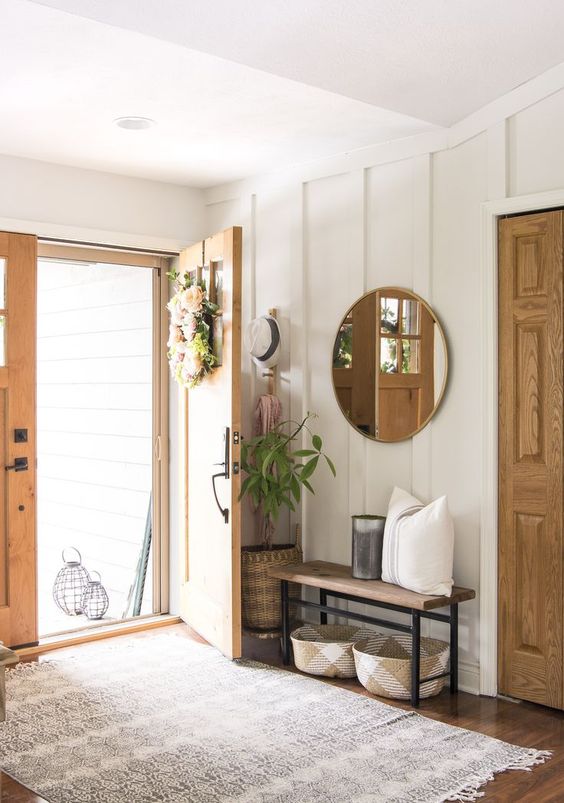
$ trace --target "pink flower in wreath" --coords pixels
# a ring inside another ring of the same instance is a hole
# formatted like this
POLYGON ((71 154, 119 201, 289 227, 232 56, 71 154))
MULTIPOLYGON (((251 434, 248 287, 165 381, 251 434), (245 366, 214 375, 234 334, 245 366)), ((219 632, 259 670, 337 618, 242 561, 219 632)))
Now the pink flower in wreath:
POLYGON ((167 309, 171 312, 171 323, 174 325, 180 325, 182 322, 182 311, 180 305, 180 299, 179 294, 176 294, 169 302, 167 305, 167 309))
POLYGON ((184 337, 188 340, 192 340, 197 328, 197 321, 194 315, 189 312, 185 317, 182 328, 182 332, 184 337))
POLYGON ((186 371, 193 376, 197 375, 202 369, 203 365, 202 360, 199 354, 187 352, 185 358, 184 363, 186 371))
POLYGON ((169 331, 168 347, 171 348, 175 345, 183 340, 183 335, 182 331, 178 325, 171 324, 169 331))
POLYGON ((190 313, 199 313, 202 307, 204 299, 204 293, 200 286, 194 285, 185 290, 181 295, 180 303, 182 307, 190 313))

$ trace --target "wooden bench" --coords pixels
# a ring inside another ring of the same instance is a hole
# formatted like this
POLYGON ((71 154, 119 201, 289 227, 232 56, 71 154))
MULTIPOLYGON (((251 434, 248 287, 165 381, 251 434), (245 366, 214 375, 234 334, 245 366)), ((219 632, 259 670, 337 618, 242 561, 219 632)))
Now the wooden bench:
POLYGON ((5 721, 6 715, 6 703, 5 680, 5 666, 18 663, 19 659, 16 653, 0 644, 0 722, 5 721))
POLYGON ((450 666, 448 672, 434 677, 450 676, 450 693, 456 693, 458 689, 458 604, 475 597, 475 591, 467 588, 453 587, 451 596, 427 596, 378 580, 361 580, 351 577, 351 567, 333 563, 315 561, 269 569, 270 576, 281 580, 282 630, 283 661, 285 665, 289 665, 291 647, 289 609, 290 604, 319 611, 321 624, 326 624, 328 614, 359 621, 412 634, 411 705, 417 707, 420 699, 420 684, 430 679, 420 681, 420 631, 421 617, 448 623, 450 627, 450 666), (411 624, 402 624, 378 617, 342 610, 327 604, 327 597, 336 598, 409 614, 411 618, 411 624), (290 582, 312 587, 319 588, 319 603, 289 596, 288 586, 290 582), (448 614, 439 613, 435 610, 446 607, 450 609, 448 614))

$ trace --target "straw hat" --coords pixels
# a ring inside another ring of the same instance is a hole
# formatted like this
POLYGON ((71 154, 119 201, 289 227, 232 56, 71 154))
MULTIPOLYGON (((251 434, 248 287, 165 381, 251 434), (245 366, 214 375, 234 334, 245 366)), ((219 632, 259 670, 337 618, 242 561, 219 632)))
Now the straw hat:
POLYGON ((248 325, 245 332, 245 345, 255 363, 259 366, 265 368, 269 368, 274 366, 278 363, 280 355, 280 332, 278 324, 275 318, 269 315, 265 315, 251 321, 248 325))

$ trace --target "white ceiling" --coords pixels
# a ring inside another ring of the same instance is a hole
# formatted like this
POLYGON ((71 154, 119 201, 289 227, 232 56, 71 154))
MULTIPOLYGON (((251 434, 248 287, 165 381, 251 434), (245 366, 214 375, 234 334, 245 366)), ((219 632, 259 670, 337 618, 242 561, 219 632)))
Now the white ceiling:
POLYGON ((447 125, 563 60, 564 3, 560 0, 478 0, 237 0, 31 0, 1 0, 3 38, 0 53, 0 152, 196 186, 209 186, 260 172, 269 171, 447 125), (114 127, 111 120, 124 114, 156 118, 158 125, 149 131, 131 132, 114 127))
POLYGON ((442 125, 449 125, 564 60, 564 2, 557 0, 359 0, 173 0, 37 0, 48 5, 229 59, 284 77, 442 125))
POLYGON ((25 0, 1 0, 2 44, 0 51, 0 153, 196 186, 207 186, 425 131, 433 126, 406 116, 154 38, 54 10, 25 0), (113 125, 114 118, 127 115, 153 117, 159 124, 147 131, 126 131, 113 125))

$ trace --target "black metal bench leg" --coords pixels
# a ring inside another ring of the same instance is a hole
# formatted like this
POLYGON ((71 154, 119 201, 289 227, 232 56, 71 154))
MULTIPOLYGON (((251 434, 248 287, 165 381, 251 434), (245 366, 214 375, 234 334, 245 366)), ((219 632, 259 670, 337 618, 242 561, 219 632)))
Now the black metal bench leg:
POLYGON ((420 697, 420 640, 421 636, 420 629, 420 611, 412 609, 411 613, 412 625, 412 645, 411 668, 411 705, 418 708, 420 697))
POLYGON ((452 694, 458 692, 458 604, 450 605, 450 690, 452 694))
POLYGON ((283 664, 288 666, 290 663, 290 635, 288 589, 288 581, 282 579, 281 584, 281 596, 282 630, 282 642, 283 664))
MULTIPOLYGON (((327 593, 325 589, 320 589, 319 596, 320 604, 326 606, 327 604, 327 593)), ((327 613, 324 612, 320 612, 320 624, 325 625, 327 624, 327 613)))

